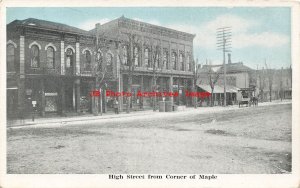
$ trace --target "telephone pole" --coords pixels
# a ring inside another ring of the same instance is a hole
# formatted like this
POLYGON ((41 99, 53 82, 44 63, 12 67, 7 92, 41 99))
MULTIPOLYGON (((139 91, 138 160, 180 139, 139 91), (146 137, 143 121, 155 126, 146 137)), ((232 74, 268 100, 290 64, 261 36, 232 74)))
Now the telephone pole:
POLYGON ((224 80, 224 106, 226 106, 226 64, 225 53, 227 52, 231 52, 231 40, 232 34, 231 27, 220 27, 222 28, 217 28, 216 36, 217 40, 217 50, 222 50, 223 54, 223 62, 224 80))

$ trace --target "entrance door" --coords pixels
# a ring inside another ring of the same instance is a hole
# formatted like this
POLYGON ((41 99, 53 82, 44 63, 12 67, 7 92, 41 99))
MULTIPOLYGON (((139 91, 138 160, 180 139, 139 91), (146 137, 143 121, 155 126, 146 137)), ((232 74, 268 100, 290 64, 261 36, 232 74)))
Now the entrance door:
POLYGON ((18 113, 17 115, 17 107, 18 101, 17 103, 18 95, 18 89, 7 89, 7 118, 10 118, 17 117, 18 113))
POLYGON ((73 84, 70 80, 70 82, 67 82, 65 85, 65 107, 67 112, 73 112, 74 110, 73 97, 74 99, 73 92, 73 84))

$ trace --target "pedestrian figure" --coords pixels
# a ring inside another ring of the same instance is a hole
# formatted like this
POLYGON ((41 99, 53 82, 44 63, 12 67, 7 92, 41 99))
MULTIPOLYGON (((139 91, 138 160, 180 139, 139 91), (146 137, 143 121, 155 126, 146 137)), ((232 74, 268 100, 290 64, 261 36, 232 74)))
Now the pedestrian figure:
POLYGON ((118 102, 116 98, 114 98, 113 105, 114 110, 116 114, 119 114, 118 107, 118 102))

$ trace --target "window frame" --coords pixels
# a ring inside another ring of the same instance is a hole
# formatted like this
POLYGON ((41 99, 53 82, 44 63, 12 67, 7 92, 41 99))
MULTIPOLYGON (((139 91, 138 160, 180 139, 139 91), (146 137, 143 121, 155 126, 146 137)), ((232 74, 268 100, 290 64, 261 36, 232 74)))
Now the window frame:
POLYGON ((30 51, 30 55, 31 65, 30 63, 31 68, 40 68, 40 49, 38 45, 36 44, 35 44, 31 46, 30 51), (35 66, 33 66, 34 57, 35 59, 36 57, 37 65, 35 66), (36 49, 37 50, 37 54, 35 57, 34 51, 32 50, 36 49))
POLYGON ((92 63, 92 56, 90 51, 89 50, 85 50, 84 53, 84 70, 87 71, 91 71, 92 67, 91 65, 92 63), (88 58, 89 55, 89 60, 88 58))
POLYGON ((55 69, 55 50, 52 46, 48 46, 46 52, 46 67, 49 69, 55 69), (52 49, 52 55, 53 53, 52 62, 52 67, 47 66, 49 65, 49 61, 47 61, 51 58, 47 55, 50 55, 47 53, 49 53, 48 49, 52 49))
POLYGON ((7 44, 6 60, 6 64, 7 68, 6 66, 7 70, 5 71, 10 72, 16 72, 16 64, 15 60, 16 62, 15 55, 15 46, 12 44, 7 44), (9 53, 9 49, 12 49, 12 51, 14 53, 10 54, 9 53), (11 70, 9 70, 9 66, 10 68, 12 65, 13 69, 11 70), (7 60, 12 59, 10 62, 7 60), (9 47, 10 45, 11 47, 11 48, 9 47), (11 58, 8 57, 10 56, 11 58))
POLYGON ((66 54, 65 67, 69 69, 72 68, 74 68, 74 54, 73 49, 69 48, 66 50, 66 54), (67 66, 67 61, 69 57, 70 59, 70 66, 67 66), (69 56, 68 51, 72 52, 72 55, 70 55, 69 56))

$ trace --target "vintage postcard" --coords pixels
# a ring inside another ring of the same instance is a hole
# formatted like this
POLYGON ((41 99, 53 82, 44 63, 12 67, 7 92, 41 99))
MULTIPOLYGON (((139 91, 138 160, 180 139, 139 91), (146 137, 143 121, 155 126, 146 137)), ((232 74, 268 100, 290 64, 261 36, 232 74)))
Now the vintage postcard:
POLYGON ((87 1, 44 2, 40 1, 1 1, 1 102, 2 106, 1 147, 1 166, 0 187, 202 187, 299 187, 299 117, 299 87, 297 83, 299 79, 299 1, 252 1, 248 2, 222 1, 211 2, 201 1, 152 2, 106 1, 93 2, 87 1))

